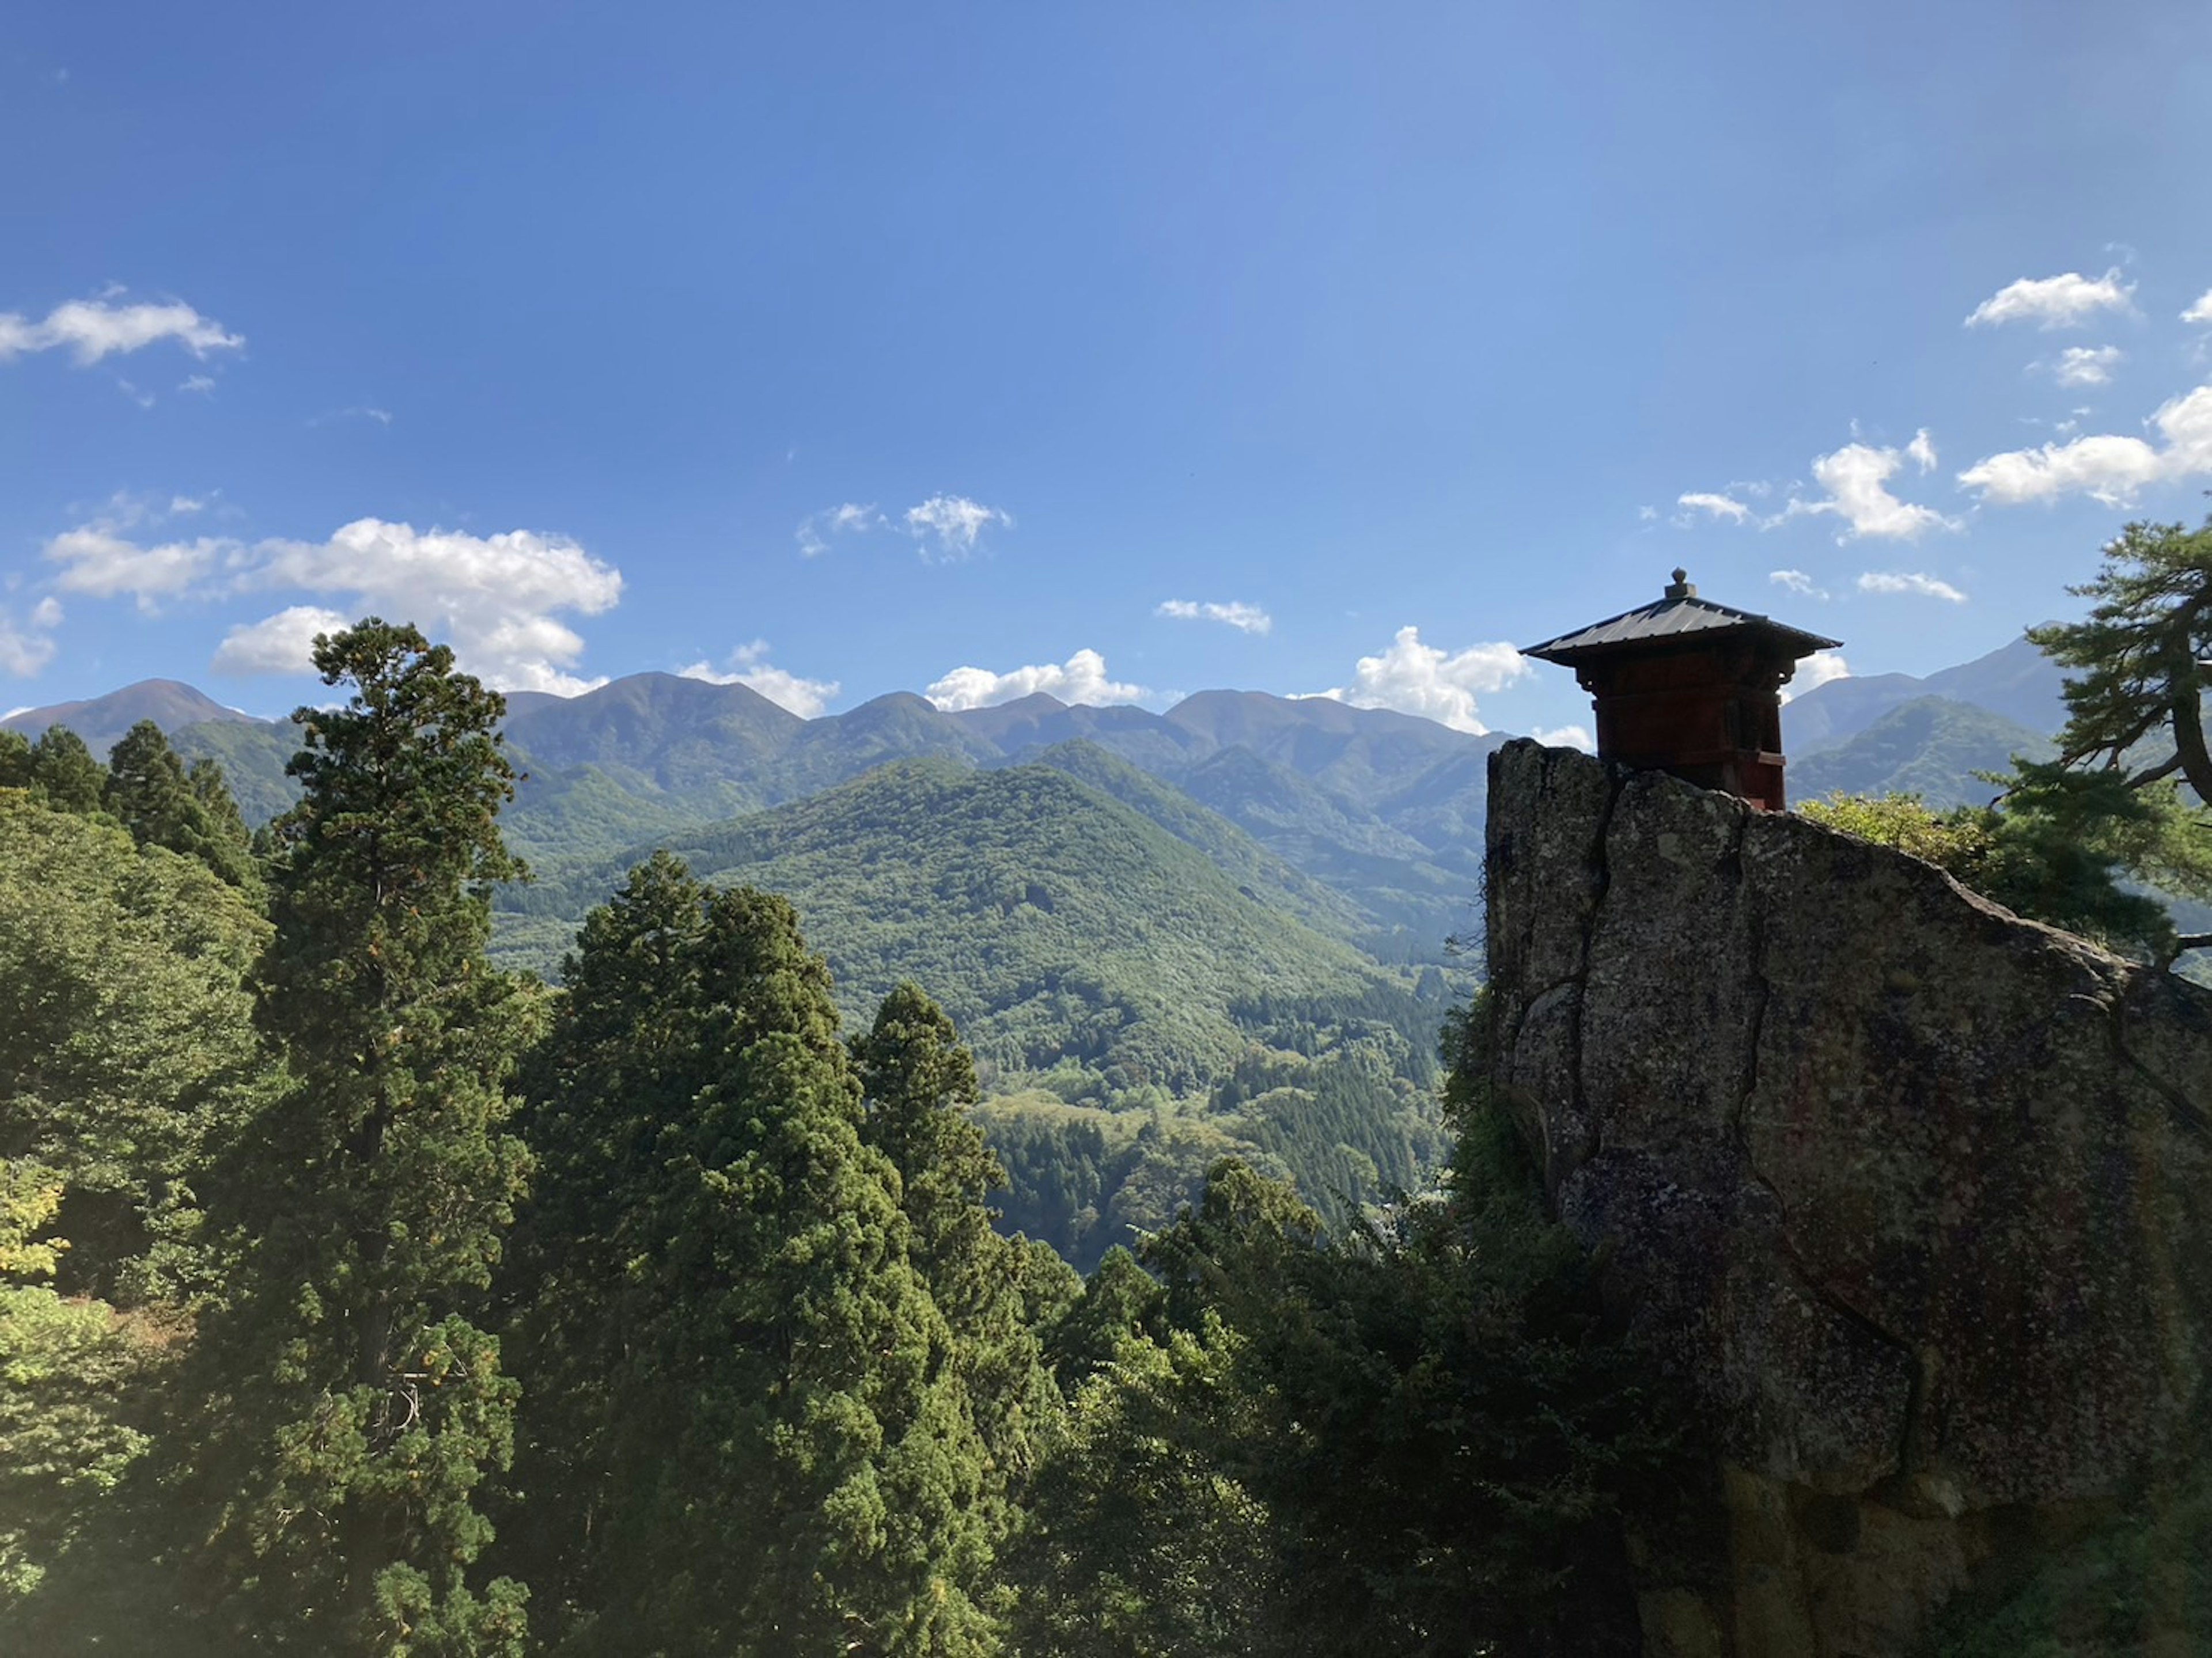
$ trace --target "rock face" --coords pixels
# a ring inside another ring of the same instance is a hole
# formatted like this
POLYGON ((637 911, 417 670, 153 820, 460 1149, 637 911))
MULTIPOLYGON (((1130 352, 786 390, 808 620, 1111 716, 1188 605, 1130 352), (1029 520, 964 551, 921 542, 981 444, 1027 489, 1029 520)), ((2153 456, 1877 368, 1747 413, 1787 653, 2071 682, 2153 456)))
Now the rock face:
POLYGON ((1911 1651, 1930 1612, 1990 1558, 2059 1539, 2193 1454, 2212 1313, 2212 994, 2000 909, 1923 862, 1654 773, 1628 773, 1577 753, 1516 742, 1491 761, 1487 905, 1496 1084, 1540 1156, 1557 1212, 1603 1260, 1606 1289, 1651 1357, 1683 1382, 1720 1457, 1721 1539, 1703 1565, 1662 1539, 1644 1544, 1647 1652, 1871 1655, 1911 1651))

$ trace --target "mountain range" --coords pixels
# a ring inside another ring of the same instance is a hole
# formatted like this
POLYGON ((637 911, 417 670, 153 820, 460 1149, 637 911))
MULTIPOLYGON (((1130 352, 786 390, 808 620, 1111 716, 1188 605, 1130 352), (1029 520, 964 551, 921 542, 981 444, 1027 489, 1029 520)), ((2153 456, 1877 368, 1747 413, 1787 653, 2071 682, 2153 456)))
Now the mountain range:
MULTIPOLYGON (((837 714, 804 720, 747 687, 647 672, 572 697, 512 694, 504 731, 525 776, 502 826, 538 878, 498 894, 496 954, 553 977, 579 922, 650 851, 665 846, 711 880, 748 882, 788 896, 837 977, 842 1006, 856 1025, 899 980, 919 981, 945 1004, 976 1052, 989 1100, 978 1115, 1012 1173, 1006 1213, 1081 1265, 1137 1230, 1164 1224, 1216 1157, 1233 1152, 1292 1178, 1328 1213, 1418 1182, 1439 1139, 1431 1096, 1454 938, 1477 933, 1488 757, 1506 736, 1468 734, 1407 714, 1254 692, 1205 690, 1164 711, 1064 704, 1041 694, 988 708, 949 713, 912 694, 886 695, 837 714)), ((1987 797, 1975 774, 2048 749, 2062 714, 2057 673, 2025 640, 1939 675, 1829 681, 1785 708, 1793 795, 1910 788, 1936 805, 1987 797)), ((29 733, 65 723, 101 753, 138 720, 154 719, 185 756, 219 758, 249 819, 267 820, 290 800, 291 724, 252 719, 175 681, 147 681, 97 699, 17 713, 0 724, 29 733)))

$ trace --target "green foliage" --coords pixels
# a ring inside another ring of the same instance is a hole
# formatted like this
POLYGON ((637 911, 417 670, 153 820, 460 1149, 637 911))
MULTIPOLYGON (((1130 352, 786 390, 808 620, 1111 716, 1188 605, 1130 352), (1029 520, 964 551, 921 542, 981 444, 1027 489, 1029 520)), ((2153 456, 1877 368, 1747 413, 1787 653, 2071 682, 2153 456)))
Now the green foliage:
POLYGON ((112 750, 103 793, 103 805, 141 846, 157 845, 202 862, 229 885, 258 887, 248 833, 217 762, 196 761, 189 770, 151 720, 138 722, 112 750))
POLYGON ((514 1255, 519 1351, 547 1388, 526 1418, 522 1483, 534 1501, 513 1550, 558 1597, 548 1617, 560 1649, 591 1653, 708 1650, 800 1655, 867 1650, 955 1655, 990 1650, 992 1620, 978 1602, 1012 1470, 993 1461, 1018 1447, 1015 1406, 1033 1390, 989 1344, 1001 1319, 1019 1327, 1029 1305, 1018 1280, 1036 1258, 994 1239, 976 1202, 989 1163, 953 1108, 968 1087, 966 1058, 926 997, 899 994, 860 1047, 873 1112, 842 1042, 827 968, 805 947, 788 903, 744 887, 710 893, 665 855, 637 868, 614 900, 589 916, 566 973, 570 989, 533 1079, 529 1131, 544 1172, 514 1255), (949 1322, 908 1254, 915 1234, 902 1194, 921 1218, 959 1321, 949 1322), (908 1162, 902 1175, 868 1138, 894 1145, 908 1162))
POLYGON ((242 893, 221 883, 202 865, 155 847, 141 849, 113 826, 55 811, 30 793, 0 790, 0 1158, 36 1158, 64 1181, 63 1229, 76 1243, 64 1266, 62 1288, 134 1303, 206 1284, 196 1254, 200 1206, 197 1186, 208 1145, 249 1120, 269 1094, 270 1081, 244 979, 269 932, 242 893))
POLYGON ((101 810, 105 773, 82 739, 64 726, 49 726, 31 746, 27 784, 58 811, 88 817, 101 810))
POLYGON ((2124 884, 2130 877, 2191 887, 2212 874, 2212 847, 2166 781, 2134 789, 2115 771, 2073 771, 2057 764, 2020 762, 2001 805, 1934 812, 1915 796, 1838 797, 1800 806, 1803 816, 1926 859, 2017 913, 2073 932, 2143 960, 2164 963, 2173 956, 2177 933, 2166 905, 2124 884))
MULTIPOLYGON (((1140 816, 1055 770, 1027 767, 975 774, 939 762, 894 765, 803 802, 696 834, 677 847, 703 878, 741 880, 788 895, 806 915, 858 1014, 907 980, 937 987, 989 1077, 1042 1070, 1069 1058, 1106 1072, 1119 1087, 1158 1083, 1177 1093, 1205 1087, 1255 1035, 1229 1011, 1263 999, 1352 997, 1384 977, 1354 950, 1245 896, 1204 856, 1140 816)), ((592 871, 540 896, 549 906, 595 897, 606 877, 592 871)), ((1413 999, 1398 993, 1410 1020, 1413 999)))
MULTIPOLYGON (((0 1640, 6 1640, 13 1618, 40 1588, 52 1567, 103 1514, 112 1493, 149 1443, 147 1435, 131 1422, 131 1404, 159 1363, 158 1347, 99 1300, 64 1298, 46 1285, 0 1284, 0 1640)), ((0 1241, 0 1263, 12 1256, 16 1272, 39 1265, 20 1249, 11 1252, 0 1241)), ((7 1169, 0 1165, 0 1187, 7 1183, 7 1169)))
POLYGON ((1054 1333, 1054 1347, 1079 1383, 1067 1444, 1040 1481, 1034 1531, 1021 1558, 1026 1594, 1018 1643, 1030 1654, 1633 1652, 1638 1639, 1616 1516, 1624 1496, 1668 1484, 1676 1448, 1647 1425, 1665 1413, 1601 1321, 1587 1267, 1571 1238, 1547 1220, 1518 1139, 1482 1094, 1474 1010, 1455 1021, 1453 1097, 1460 1139, 1449 1187, 1350 1237, 1333 1241, 1291 1193, 1234 1162, 1216 1168, 1200 1204, 1144 1247, 1160 1287, 1136 1284, 1127 1257, 1113 1257, 1054 1333))
POLYGON ((2212 658, 2212 519, 2193 532, 2182 524, 2130 523, 2105 550, 2098 577, 2069 591, 2096 600, 2086 621, 2031 629, 2028 636, 2063 666, 2080 671, 2068 676, 2065 694, 2069 719, 2059 741, 2065 764, 2117 769, 2132 786, 2179 772, 2201 803, 2212 802, 2212 753, 2208 753, 2203 717, 2206 671, 2199 665, 2212 658))
POLYGON ((525 1152, 501 1127, 511 1108, 502 1084, 533 1019, 529 999, 485 962, 490 883, 520 873, 495 827, 513 776, 494 732, 502 705, 413 629, 371 620, 316 641, 315 665, 326 684, 351 688, 344 707, 299 712, 304 745, 291 764, 303 798, 276 825, 270 879, 275 936, 259 966, 261 1023, 288 1055, 293 1085, 234 1143, 211 1193, 239 1259, 232 1300, 210 1313, 192 1357, 209 1444, 182 1483, 212 1506, 206 1553, 186 1568, 236 1638, 334 1652, 503 1653, 520 1650, 522 1590, 510 1582, 472 1591, 466 1570, 491 1536, 472 1493, 509 1456, 516 1383, 501 1371, 497 1341, 471 1321, 526 1177, 525 1152))

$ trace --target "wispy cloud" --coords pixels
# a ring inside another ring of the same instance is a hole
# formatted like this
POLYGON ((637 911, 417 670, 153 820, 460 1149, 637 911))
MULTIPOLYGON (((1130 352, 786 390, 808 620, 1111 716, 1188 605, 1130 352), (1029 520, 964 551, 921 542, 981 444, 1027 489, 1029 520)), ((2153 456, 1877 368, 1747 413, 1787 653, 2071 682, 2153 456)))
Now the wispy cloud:
POLYGON ((40 601, 23 622, 18 623, 7 605, 0 604, 0 672, 15 677, 33 677, 51 662, 57 650, 52 634, 63 620, 63 610, 59 602, 50 596, 40 601))
POLYGON ((798 527, 794 535, 803 556, 815 558, 828 551, 833 537, 865 532, 888 522, 872 504, 844 503, 809 515, 798 527))
POLYGON ((111 305, 109 295, 57 305, 42 320, 32 321, 21 313, 0 313, 0 362, 32 353, 65 348, 79 364, 93 364, 111 355, 127 355, 162 341, 173 341, 198 358, 212 352, 242 349, 246 340, 185 303, 111 305))
POLYGON ((1825 601, 1830 597, 1827 592, 1818 586, 1808 574, 1801 570, 1791 568, 1770 571, 1767 575, 1770 582, 1782 586, 1796 594, 1825 601))
POLYGON ((910 534, 925 543, 925 556, 933 544, 936 556, 946 562, 967 558, 975 550, 984 531, 994 523, 1011 529, 1015 522, 1010 513, 962 496, 937 495, 906 510, 904 522, 910 534))
POLYGON ((2113 346, 2067 348, 2051 367, 2057 383, 2063 386, 2104 385, 2111 380, 2113 370, 2124 356, 2122 349, 2113 346))
POLYGON ((368 420, 386 427, 392 424, 393 416, 388 410, 373 406, 349 406, 326 411, 309 418, 305 424, 311 428, 342 421, 355 419, 368 420))
POLYGON ((2042 279, 2022 278, 2009 283, 1978 306, 1966 319, 1966 326, 1999 325, 2016 322, 2031 322, 2045 331, 2081 325, 2102 312, 2130 312, 2134 284, 2122 282, 2120 267, 2115 267, 2094 280, 2075 271, 2042 279))
POLYGON ((2212 325, 2212 288, 2206 292, 2180 313, 2180 319, 2187 323, 2203 325, 2212 325))
POLYGON ((1203 620, 1220 623, 1248 634, 1266 635, 1272 629, 1272 617, 1263 608, 1240 601, 1219 602, 1200 602, 1171 599, 1161 602, 1155 613, 1161 616, 1183 620, 1203 620))
POLYGON ((1750 521, 1752 512, 1749 507, 1725 494, 1705 492, 1690 492, 1678 495, 1677 505, 1686 511, 1675 522, 1685 526, 1694 521, 1693 514, 1702 512, 1715 520, 1724 520, 1740 525, 1750 521))
POLYGON ((1859 591, 1869 593, 1895 595, 1917 595, 1937 598, 1955 604, 1966 604, 1968 596, 1953 585, 1923 572, 1869 572, 1859 574, 1856 584, 1859 591))

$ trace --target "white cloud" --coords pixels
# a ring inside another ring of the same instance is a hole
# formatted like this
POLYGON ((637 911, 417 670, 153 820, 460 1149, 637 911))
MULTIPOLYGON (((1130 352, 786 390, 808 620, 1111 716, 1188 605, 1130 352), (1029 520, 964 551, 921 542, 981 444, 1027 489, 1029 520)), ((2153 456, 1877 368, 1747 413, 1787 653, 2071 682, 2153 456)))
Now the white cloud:
POLYGON ((1906 457, 1915 462, 1923 474, 1931 471, 1937 464, 1937 455, 1929 428, 1921 427, 1905 449, 1906 457))
POLYGON ((1272 616, 1261 608, 1242 601, 1218 602, 1200 602, 1171 599, 1161 602, 1155 614, 1174 619, 1216 621, 1249 634, 1267 635, 1272 629, 1272 616))
POLYGON ((216 386, 216 381, 212 377, 202 374, 193 374, 180 382, 176 389, 181 392, 211 395, 216 386))
POLYGON ((1577 748, 1586 752, 1595 752, 1595 741, 1588 728, 1578 723, 1571 723, 1556 728, 1540 728, 1530 734, 1534 739, 1547 746, 1577 748))
POLYGON ((196 587, 212 574, 231 544, 208 537, 142 545, 120 533, 131 520, 104 518, 54 537, 45 544, 44 557, 63 568, 55 580, 62 589, 100 598, 135 597, 142 609, 151 610, 156 598, 179 596, 196 587))
MULTIPOLYGON (((1702 511, 1710 514, 1712 519, 1741 524, 1749 520, 1752 512, 1747 506, 1723 494, 1693 492, 1680 495, 1677 505, 1689 512, 1702 511)), ((1686 513, 1678 522, 1686 524, 1690 521, 1686 513)))
POLYGON ((313 671, 312 650, 315 635, 343 630, 354 619, 341 612, 320 607, 296 604, 255 623, 232 627, 219 645, 211 665, 216 672, 227 675, 307 674, 313 671))
POLYGON ((1966 320, 1967 326, 2031 321, 2045 331, 2080 325, 2101 311, 2129 312, 2134 284, 2122 282, 2120 268, 2115 267, 2094 280, 2074 271, 2043 279, 2021 279, 2013 282, 1981 303, 1966 320))
POLYGON ((1065 703, 1103 705, 1139 702, 1152 695, 1144 687, 1110 680, 1103 655, 1087 647, 1073 653, 1065 664, 1022 666, 1001 674, 972 665, 956 668, 927 687, 925 695, 937 708, 950 712, 990 707, 1042 691, 1065 703))
POLYGON ((61 567, 57 586, 105 598, 129 595, 149 610, 155 599, 287 591, 322 602, 296 603, 260 621, 233 628, 218 649, 216 665, 227 672, 304 671, 306 644, 314 635, 369 613, 414 623, 433 639, 453 645, 461 665, 497 687, 573 695, 600 683, 570 673, 585 643, 558 614, 600 614, 619 601, 622 574, 567 537, 523 530, 482 537, 366 518, 344 525, 325 541, 136 538, 127 531, 204 504, 177 496, 166 513, 142 500, 118 495, 102 516, 48 541, 45 557, 61 567))
POLYGON ((1802 596, 1825 600, 1830 596, 1826 590, 1820 588, 1808 573, 1796 569, 1781 569, 1769 572, 1768 580, 1802 596))
POLYGON ((16 677, 33 677, 52 659, 56 649, 52 640, 39 630, 18 628, 4 610, 0 610, 0 671, 16 677))
POLYGON ((1011 529, 1014 522, 1010 513, 963 497, 939 495, 908 509, 902 517, 908 532, 926 543, 933 541, 939 558, 950 561, 966 558, 975 550, 983 531, 994 522, 1011 529))
POLYGON ((1358 659, 1353 685, 1319 694, 1360 708, 1383 708, 1426 717, 1455 729, 1480 735, 1488 729, 1478 719, 1477 696, 1499 689, 1530 671, 1528 662, 1512 645, 1502 643, 1479 643, 1455 654, 1420 642, 1418 628, 1410 625, 1399 629, 1389 647, 1381 655, 1358 659))
POLYGON ((1861 537, 1913 539, 1932 528, 1957 528, 1957 525, 1930 507, 1903 501, 1888 489, 1887 482, 1899 471, 1906 456, 1922 461, 1923 470, 1933 462, 1934 449, 1923 428, 1905 451, 1854 442, 1830 454, 1815 458, 1812 463, 1813 478, 1828 492, 1825 499, 1812 501, 1793 497, 1782 513, 1768 521, 1769 526, 1796 516, 1829 514, 1843 518, 1847 527, 1838 537, 1841 542, 1861 537))
POLYGON ((2212 288, 2206 292, 2180 314, 2180 319, 2191 324, 2212 325, 2212 288))
POLYGON ((1639 521, 1647 522, 1656 521, 1659 516, 1658 509, 1655 506, 1643 505, 1638 507, 1638 515, 1639 521))
POLYGON ((2124 354, 2118 347, 2105 346, 2094 348, 2074 347, 2066 349, 2052 367, 2057 384, 2067 386, 2108 384, 2113 368, 2124 359, 2124 354))
POLYGON ((35 676, 53 657, 56 647, 50 633, 64 621, 63 608, 58 601, 48 595, 33 606, 26 625, 18 625, 7 608, 0 605, 0 672, 21 678, 35 676))
POLYGON ((394 416, 389 410, 378 407, 356 405, 330 410, 308 419, 305 424, 310 428, 347 419, 367 419, 387 427, 392 424, 394 416))
POLYGON ((1952 585, 1924 573, 1869 572, 1860 574, 1856 585, 1862 592, 1885 594, 1913 594, 1935 598, 1957 604, 1966 604, 1968 595, 1952 585))
POLYGON ((769 642, 757 639, 732 652, 728 670, 718 671, 704 660, 678 670, 679 675, 718 684, 741 683, 799 717, 811 720, 822 714, 840 689, 840 682, 807 679, 768 663, 769 642))
POLYGON ((803 556, 812 559, 829 550, 830 536, 865 532, 886 522, 873 504, 845 503, 810 515, 799 525, 795 536, 803 556))
POLYGON ((104 296, 95 300, 71 301, 57 307, 41 321, 33 322, 18 313, 0 313, 0 362, 28 353, 67 347, 79 364, 91 364, 112 354, 128 354, 163 340, 173 340, 198 358, 212 351, 241 349, 246 341, 185 303, 111 305, 104 296))
POLYGON ((1784 702, 1830 682, 1850 677, 1850 671, 1845 659, 1838 651, 1823 650, 1813 653, 1798 662, 1792 683, 1783 689, 1779 700, 1784 702))
POLYGON ((1958 476, 1960 485, 1979 490, 1984 501, 1999 506, 2051 500, 2066 494, 2083 493, 2110 507, 2125 507, 2141 489, 2154 483, 2212 473, 2212 385, 2205 385, 2160 407, 2148 422, 2166 441, 2162 448, 2135 435, 2095 434, 1988 457, 1958 476))
POLYGON ((582 653, 585 641, 555 613, 600 614, 619 602, 622 574, 567 537, 520 530, 485 537, 363 519, 345 525, 322 543, 269 541, 237 551, 231 560, 242 590, 291 589, 313 594, 343 595, 351 610, 412 621, 431 637, 452 643, 462 666, 500 688, 576 695, 605 681, 582 679, 568 671, 582 653))

